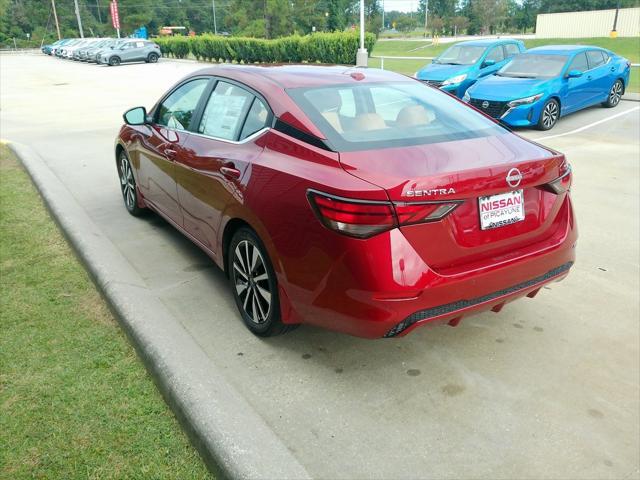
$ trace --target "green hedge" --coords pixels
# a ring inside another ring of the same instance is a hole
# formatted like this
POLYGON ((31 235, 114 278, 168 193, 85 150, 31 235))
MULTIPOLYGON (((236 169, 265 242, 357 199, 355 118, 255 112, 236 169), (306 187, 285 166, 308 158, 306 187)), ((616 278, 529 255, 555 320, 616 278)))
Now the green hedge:
MULTIPOLYGON (((232 37, 225 37, 206 34, 193 37, 168 37, 155 39, 162 49, 163 54, 177 58, 185 58, 191 53, 196 59, 216 62, 259 63, 294 63, 307 62, 312 63, 355 64, 356 54, 359 44, 359 37, 357 33, 351 32, 337 32, 333 33, 315 33, 311 35, 301 36, 297 35, 270 40, 254 38, 232 37)), ((365 37, 365 45, 368 51, 372 51, 377 38, 371 33, 367 33, 365 37)))

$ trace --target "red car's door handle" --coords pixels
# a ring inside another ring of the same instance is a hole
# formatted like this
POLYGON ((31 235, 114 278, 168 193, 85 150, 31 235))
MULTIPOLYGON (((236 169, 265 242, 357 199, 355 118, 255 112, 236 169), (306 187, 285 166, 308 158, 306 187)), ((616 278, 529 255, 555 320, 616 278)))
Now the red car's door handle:
POLYGON ((224 166, 220 168, 220 172, 226 177, 232 179, 239 179, 241 175, 241 171, 232 166, 224 166))

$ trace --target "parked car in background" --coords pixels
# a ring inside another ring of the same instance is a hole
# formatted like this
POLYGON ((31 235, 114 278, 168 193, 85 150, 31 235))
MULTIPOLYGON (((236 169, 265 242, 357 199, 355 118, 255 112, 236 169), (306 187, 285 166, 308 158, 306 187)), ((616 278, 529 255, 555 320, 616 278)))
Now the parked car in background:
POLYGON ((102 52, 110 49, 117 46, 127 40, 124 39, 107 39, 97 45, 92 46, 86 50, 84 56, 83 61, 94 63, 98 63, 99 56, 102 52))
POLYGON ((158 45, 150 41, 138 39, 128 39, 118 45, 101 51, 98 63, 102 64, 106 64, 110 66, 116 66, 122 63, 143 61, 149 63, 156 63, 161 56, 161 51, 158 45))
POLYGON ((285 332, 302 322, 358 336, 373 338, 401 336, 428 322, 457 325, 463 316, 492 309, 496 312, 513 299, 535 296, 546 283, 566 277, 574 261, 577 233, 570 195, 571 169, 564 155, 522 138, 449 95, 400 74, 375 69, 361 70, 344 67, 227 65, 196 71, 170 89, 148 113, 143 106, 129 110, 117 139, 114 158, 125 208, 135 217, 147 207, 160 214, 208 254, 226 272, 242 320, 255 335, 268 336, 285 332))
POLYGON ((63 47, 61 51, 61 57, 67 59, 72 59, 75 51, 81 48, 91 45, 96 39, 92 38, 84 38, 86 39, 81 39, 73 44, 69 44, 63 47))
POLYGON ((429 64, 415 74, 415 78, 457 96, 461 98, 469 87, 481 78, 493 74, 503 66, 509 59, 525 50, 524 44, 521 40, 508 39, 475 40, 457 43, 446 50, 429 64))
POLYGON ((64 51, 65 53, 66 49, 70 48, 82 42, 82 39, 76 38, 72 39, 69 39, 69 41, 64 43, 64 44, 59 45, 52 50, 52 53, 57 57, 62 57, 64 51))
POLYGON ((101 44, 105 42, 110 39, 102 38, 97 38, 87 42, 79 48, 75 49, 72 55, 73 60, 80 61, 84 60, 86 56, 86 52, 90 49, 94 48, 101 44))
POLYGON ((630 61, 610 51, 598 47, 557 45, 534 48, 514 58, 494 75, 478 82, 467 91, 464 100, 485 113, 513 127, 534 126, 542 130, 551 130, 561 116, 598 104, 611 108, 617 106, 628 84, 630 72, 630 61))
POLYGON ((44 54, 51 55, 52 55, 52 51, 70 41, 72 40, 70 39, 61 39, 51 44, 45 45, 42 46, 41 50, 44 54))

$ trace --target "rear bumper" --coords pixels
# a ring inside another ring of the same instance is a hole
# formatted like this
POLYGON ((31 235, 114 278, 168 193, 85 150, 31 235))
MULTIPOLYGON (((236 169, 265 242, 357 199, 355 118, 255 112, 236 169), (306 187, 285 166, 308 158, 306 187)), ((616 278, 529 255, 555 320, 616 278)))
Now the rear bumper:
POLYGON ((573 264, 572 260, 560 266, 555 268, 540 276, 500 290, 478 297, 429 308, 413 313, 396 325, 385 334, 386 338, 405 335, 422 323, 439 319, 454 326, 458 324, 462 317, 471 313, 485 311, 490 309, 498 313, 506 303, 525 296, 534 297, 542 286, 552 281, 557 281, 565 277, 573 264))
POLYGON ((360 337, 371 338, 402 336, 422 325, 436 323, 457 325, 463 317, 488 310, 498 311, 507 303, 525 296, 534 296, 543 285, 565 278, 575 260, 575 248, 577 233, 569 196, 565 208, 560 209, 566 218, 561 219, 562 228, 544 240, 499 258, 487 259, 464 268, 437 271, 427 265, 398 228, 348 247, 322 276, 314 290, 303 290, 287 283, 286 276, 280 278, 283 321, 293 323, 301 321, 360 337))

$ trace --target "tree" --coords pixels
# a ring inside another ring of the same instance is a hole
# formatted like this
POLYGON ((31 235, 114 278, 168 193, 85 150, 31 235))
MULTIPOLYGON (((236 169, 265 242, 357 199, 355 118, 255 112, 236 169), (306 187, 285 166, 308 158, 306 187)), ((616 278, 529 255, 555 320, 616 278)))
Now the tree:
POLYGON ((397 17, 393 22, 397 30, 401 32, 410 32, 416 29, 418 25, 416 18, 411 16, 407 14, 397 17))
MULTIPOLYGON (((365 0, 366 31, 371 32, 377 35, 380 31, 381 27, 382 15, 382 10, 380 5, 379 0, 365 0)), ((358 18, 359 16, 359 4, 358 6, 358 18)))
POLYGON ((469 20, 466 16, 458 15, 451 19, 451 25, 454 29, 454 33, 459 34, 466 30, 469 25, 469 20))
POLYGON ((311 32, 315 26, 316 31, 322 31, 326 29, 327 18, 325 15, 326 11, 326 7, 323 2, 317 2, 314 0, 295 0, 293 3, 293 15, 294 31, 303 34, 307 34, 311 32))
POLYGON ((535 27, 537 16, 540 10, 541 0, 524 0, 517 12, 515 20, 515 25, 518 30, 524 31, 535 27))
POLYGON ((264 15, 266 38, 276 38, 282 36, 288 35, 292 33, 291 24, 291 14, 289 0, 265 0, 264 15))
POLYGON ((429 18, 428 27, 431 31, 431 35, 433 36, 441 34, 444 26, 444 21, 441 17, 435 16, 429 18))
POLYGON ((449 23, 449 21, 456 13, 456 0, 420 0, 418 8, 418 12, 422 18, 422 22, 424 22, 425 9, 428 2, 428 24, 431 23, 431 18, 438 17, 443 20, 443 26, 439 28, 441 31, 445 24, 449 23))
POLYGON ((348 0, 327 0, 327 10, 328 14, 327 19, 327 29, 330 31, 341 31, 345 29, 348 6, 348 0))
POLYGON ((506 0, 474 0, 472 3, 472 13, 477 19, 480 26, 481 33, 487 34, 492 32, 497 26, 502 24, 506 17, 507 7, 506 0))

